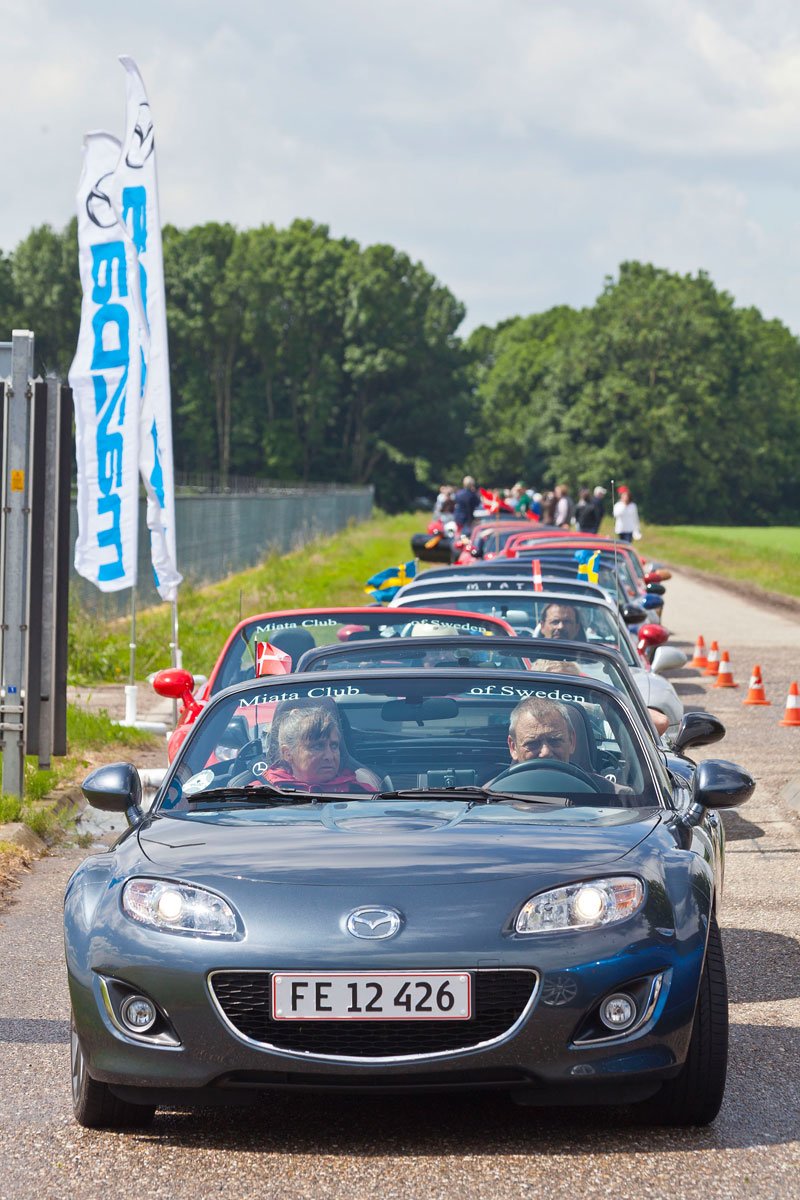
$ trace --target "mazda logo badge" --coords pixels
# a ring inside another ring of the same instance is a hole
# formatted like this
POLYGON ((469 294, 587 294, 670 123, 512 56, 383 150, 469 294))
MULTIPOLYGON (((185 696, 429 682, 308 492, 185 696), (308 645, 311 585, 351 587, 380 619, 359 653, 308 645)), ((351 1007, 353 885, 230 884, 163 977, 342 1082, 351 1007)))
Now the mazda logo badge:
POLYGON ((354 937, 365 939, 386 939, 398 934, 402 924, 402 916, 398 911, 388 908, 367 906, 351 911, 346 920, 346 929, 354 937))

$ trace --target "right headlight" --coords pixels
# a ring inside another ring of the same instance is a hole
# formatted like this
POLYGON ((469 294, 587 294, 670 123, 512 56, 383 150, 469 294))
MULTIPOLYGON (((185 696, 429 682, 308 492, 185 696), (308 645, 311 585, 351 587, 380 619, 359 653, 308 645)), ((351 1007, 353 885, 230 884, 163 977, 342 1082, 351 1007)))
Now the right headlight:
POLYGON ((230 905, 221 897, 205 889, 167 880, 148 878, 133 878, 125 884, 122 894, 122 910, 128 917, 142 924, 161 931, 221 938, 239 937, 236 916, 230 905))
POLYGON ((601 927, 623 920, 637 912, 644 901, 644 884, 636 877, 623 876, 586 881, 548 890, 530 898, 521 909, 515 923, 515 932, 523 934, 601 927))

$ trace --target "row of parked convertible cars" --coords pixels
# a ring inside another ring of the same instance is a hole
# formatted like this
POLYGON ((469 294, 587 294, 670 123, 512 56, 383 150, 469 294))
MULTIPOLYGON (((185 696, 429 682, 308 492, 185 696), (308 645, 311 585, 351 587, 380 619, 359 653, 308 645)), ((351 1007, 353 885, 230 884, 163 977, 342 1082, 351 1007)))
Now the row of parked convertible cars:
POLYGON ((724 836, 717 810, 746 801, 755 783, 741 767, 713 758, 696 765, 687 752, 724 737, 723 724, 707 712, 685 712, 668 676, 686 663, 661 622, 668 574, 647 570, 631 547, 594 537, 589 583, 581 538, 487 521, 457 564, 434 567, 400 590, 389 607, 296 609, 258 614, 236 625, 205 682, 175 669, 156 676, 156 690, 181 702, 181 718, 169 741, 170 766, 149 810, 133 764, 106 765, 85 780, 84 794, 95 807, 127 814, 128 829, 110 849, 87 858, 69 882, 66 900, 66 949, 72 1007, 72 1088, 76 1119, 89 1127, 143 1125, 160 1106, 256 1103, 275 1089, 388 1092, 494 1089, 524 1106, 621 1105, 650 1123, 707 1124, 719 1110, 725 1084, 728 1026, 724 962, 717 917, 723 886, 724 836))

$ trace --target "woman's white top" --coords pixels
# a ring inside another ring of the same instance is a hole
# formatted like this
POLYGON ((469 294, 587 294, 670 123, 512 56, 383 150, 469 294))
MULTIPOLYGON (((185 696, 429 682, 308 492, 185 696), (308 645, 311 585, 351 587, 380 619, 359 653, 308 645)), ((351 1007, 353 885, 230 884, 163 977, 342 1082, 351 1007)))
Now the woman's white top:
POLYGON ((640 533, 639 518, 637 505, 633 502, 626 503, 619 499, 614 505, 613 512, 615 520, 615 530, 616 534, 627 533, 640 533))

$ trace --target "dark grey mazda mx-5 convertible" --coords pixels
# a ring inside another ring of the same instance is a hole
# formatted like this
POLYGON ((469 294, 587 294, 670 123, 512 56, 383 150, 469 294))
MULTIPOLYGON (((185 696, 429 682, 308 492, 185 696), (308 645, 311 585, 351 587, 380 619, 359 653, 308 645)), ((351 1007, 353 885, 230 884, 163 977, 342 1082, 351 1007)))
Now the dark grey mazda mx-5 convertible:
MULTIPOLYGON (((158 1105, 246 1104, 279 1087, 389 1091, 501 1088, 523 1105, 636 1103, 651 1121, 704 1124, 716 1116, 725 1086, 728 999, 717 914, 723 880, 723 835, 716 809, 745 801, 755 785, 743 770, 717 759, 675 770, 622 693, 587 677, 516 671, 399 668, 345 674, 332 671, 255 681, 226 690, 208 704, 171 767, 149 813, 142 812, 139 776, 127 763, 100 768, 83 785, 96 807, 126 811, 130 827, 112 849, 88 857, 70 879, 66 897, 66 951, 73 1016, 72 1081, 76 1119, 86 1126, 132 1126, 149 1121, 158 1105)), ((711 718, 688 713, 676 742, 678 753, 719 736, 711 718)))

